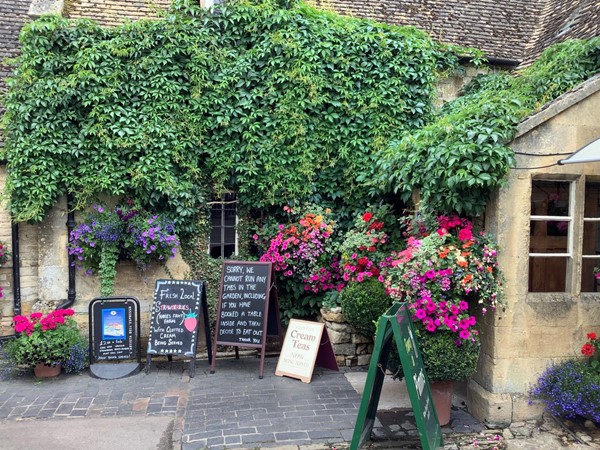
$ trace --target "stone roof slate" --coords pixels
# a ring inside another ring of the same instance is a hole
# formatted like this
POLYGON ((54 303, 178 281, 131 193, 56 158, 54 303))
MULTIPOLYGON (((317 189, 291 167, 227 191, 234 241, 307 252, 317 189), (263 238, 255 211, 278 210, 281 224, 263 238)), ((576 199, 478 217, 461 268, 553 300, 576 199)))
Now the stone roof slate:
POLYGON ((312 0, 316 7, 332 10, 345 15, 372 19, 390 24, 411 25, 428 32, 433 39, 441 42, 469 47, 474 47, 484 51, 489 58, 513 60, 519 63, 532 61, 549 45, 571 38, 589 38, 600 35, 600 0, 392 0, 370 0, 359 2, 352 0, 312 0))
POLYGON ((27 13, 29 8, 30 0, 0 0, 0 90, 5 88, 4 79, 10 74, 10 70, 4 62, 4 58, 17 56, 19 53, 19 47, 18 36, 21 28, 28 19, 27 13))
MULTIPOLYGON (((30 0, 0 0, 0 92, 5 91, 6 87, 5 79, 9 76, 11 72, 8 66, 5 64, 4 59, 14 57, 19 54, 19 47, 18 36, 21 28, 28 20, 27 14, 30 2, 30 0)), ((4 109, 0 103, 0 117, 3 113, 4 109)), ((0 148, 3 144, 3 139, 0 133, 0 148)))

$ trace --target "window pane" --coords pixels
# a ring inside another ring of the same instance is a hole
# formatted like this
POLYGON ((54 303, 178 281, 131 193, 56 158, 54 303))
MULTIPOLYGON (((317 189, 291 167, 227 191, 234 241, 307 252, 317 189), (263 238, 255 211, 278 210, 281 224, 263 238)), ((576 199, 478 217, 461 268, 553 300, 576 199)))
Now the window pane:
POLYGON ((213 203, 211 210, 211 227, 209 252, 212 257, 230 257, 236 253, 236 221, 237 207, 235 194, 229 193, 216 200, 218 203, 213 203))
POLYGON ((566 277, 567 257, 530 257, 529 262, 529 292, 565 292, 566 286, 566 277))
POLYGON ((568 221, 532 221, 530 223, 530 246, 529 253, 568 253, 568 221))
POLYGON ((585 198, 584 217, 589 218, 596 218, 600 217, 599 211, 600 203, 600 183, 586 183, 585 190, 585 198))
POLYGON ((235 244, 235 239, 236 231, 234 227, 225 227, 225 239, 224 243, 233 244, 235 244))
MULTIPOLYGON (((600 255, 600 222, 590 221, 585 219, 594 219, 600 217, 599 211, 600 207, 600 183, 595 183, 587 182, 585 186, 584 221, 583 236, 583 255, 587 256, 600 255)), ((583 258, 582 263, 581 292, 598 292, 598 285, 594 273, 594 267, 600 267, 600 256, 597 258, 583 258)))
POLYGON ((532 195, 531 216, 569 216, 569 182, 559 181, 533 180, 532 185, 532 195))
POLYGON ((596 259, 586 259, 588 258, 582 260, 582 271, 581 288, 581 292, 598 292, 600 280, 597 280, 594 274, 594 267, 600 267, 600 258, 596 259))
MULTIPOLYGON (((560 181, 532 180, 532 187, 530 231, 530 239, 529 250, 530 254, 570 254, 570 232, 571 218, 569 214, 569 204, 570 182, 560 181), (535 220, 536 216, 554 216, 565 220, 535 220)), ((530 256, 529 263, 529 292, 565 292, 566 286, 568 257, 558 257, 530 256)))
POLYGON ((210 237, 210 244, 219 245, 220 245, 221 241, 221 229, 218 227, 213 226, 211 230, 210 237))

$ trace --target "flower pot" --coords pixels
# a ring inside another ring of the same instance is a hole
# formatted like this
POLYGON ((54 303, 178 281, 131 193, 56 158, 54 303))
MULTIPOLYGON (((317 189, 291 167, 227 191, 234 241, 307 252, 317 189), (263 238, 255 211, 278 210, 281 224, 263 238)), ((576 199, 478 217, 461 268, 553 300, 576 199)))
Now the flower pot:
POLYGON ((454 388, 454 381, 435 381, 430 383, 430 389, 438 419, 440 426, 446 426, 450 421, 452 399, 454 388))
POLYGON ((60 374, 62 367, 60 363, 53 364, 49 365, 48 364, 38 363, 34 368, 34 373, 36 377, 41 378, 48 378, 57 376, 60 374))

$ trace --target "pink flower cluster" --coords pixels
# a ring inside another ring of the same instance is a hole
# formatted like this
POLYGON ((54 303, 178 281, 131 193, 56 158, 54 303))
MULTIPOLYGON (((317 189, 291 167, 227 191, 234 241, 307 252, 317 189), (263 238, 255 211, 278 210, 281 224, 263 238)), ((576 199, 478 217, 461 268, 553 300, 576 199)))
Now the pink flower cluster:
POLYGON ((58 309, 44 316, 41 312, 34 312, 29 315, 29 317, 20 315, 15 316, 13 320, 16 333, 25 333, 30 336, 38 325, 42 331, 52 330, 65 323, 65 316, 73 316, 74 312, 72 309, 58 309))
MULTIPOLYGON (((332 234, 332 223, 325 220, 322 214, 307 213, 299 219, 297 223, 289 225, 279 224, 277 234, 270 239, 268 247, 264 254, 260 257, 260 261, 273 263, 274 269, 285 277, 298 276, 305 284, 303 289, 314 293, 341 288, 338 282, 340 278, 339 271, 339 262, 335 260, 321 261, 327 249, 326 244, 332 234)), ((286 212, 293 212, 290 207, 285 207, 286 212)), ((259 237, 255 234, 253 238, 257 242, 259 237)))
POLYGON ((470 302, 480 305, 482 313, 486 312, 485 306, 496 308, 502 288, 502 277, 498 270, 497 254, 490 237, 484 234, 473 235, 471 222, 456 216, 440 216, 437 220, 439 225, 433 233, 409 237, 406 250, 394 255, 395 259, 387 272, 386 287, 390 296, 406 301, 413 314, 413 320, 421 322, 427 331, 434 332, 439 329, 453 331, 461 340, 472 339, 477 335, 475 316, 469 314, 470 302))
POLYGON ((413 319, 422 322, 428 332, 435 332, 438 328, 447 329, 459 334, 460 339, 470 339, 479 332, 475 329, 476 323, 476 318, 468 314, 469 304, 463 300, 459 301, 457 305, 454 301, 442 301, 436 302, 431 299, 429 293, 425 290, 409 307, 413 313, 413 319))
POLYGON ((304 290, 308 292, 316 293, 329 291, 334 289, 340 292, 344 287, 344 283, 340 282, 340 274, 339 261, 335 256, 329 268, 324 267, 320 267, 317 272, 309 276, 308 279, 304 279, 304 290))

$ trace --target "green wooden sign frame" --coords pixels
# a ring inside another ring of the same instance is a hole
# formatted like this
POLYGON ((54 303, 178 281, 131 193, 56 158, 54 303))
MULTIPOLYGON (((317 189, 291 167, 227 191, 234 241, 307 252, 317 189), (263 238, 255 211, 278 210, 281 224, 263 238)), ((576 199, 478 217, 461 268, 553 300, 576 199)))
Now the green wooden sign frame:
POLYGON ((391 308, 379 318, 375 344, 360 405, 350 450, 359 450, 369 438, 376 418, 376 414, 390 353, 393 349, 394 341, 398 350, 403 372, 423 450, 435 450, 443 447, 443 436, 431 394, 428 377, 424 368, 416 336, 412 324, 411 316, 406 303, 395 302, 391 308))

